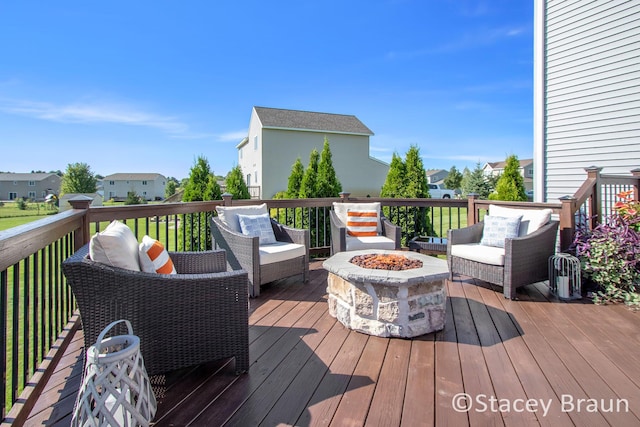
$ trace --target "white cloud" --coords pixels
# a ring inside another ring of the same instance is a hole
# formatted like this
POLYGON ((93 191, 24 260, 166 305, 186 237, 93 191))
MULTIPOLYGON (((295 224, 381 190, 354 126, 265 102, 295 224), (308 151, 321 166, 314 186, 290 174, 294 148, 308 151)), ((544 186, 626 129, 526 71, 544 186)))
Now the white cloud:
POLYGON ((239 142, 248 135, 248 131, 246 130, 241 130, 237 131, 232 131, 221 134, 220 134, 216 136, 218 141, 226 142, 233 141, 239 142))
POLYGON ((146 127, 156 129, 176 138, 199 138, 210 137, 211 135, 191 133, 188 125, 173 117, 146 112, 128 105, 96 102, 82 102, 66 104, 56 104, 52 103, 26 100, 0 100, 0 110, 6 113, 20 115, 48 121, 67 123, 106 123, 146 127))

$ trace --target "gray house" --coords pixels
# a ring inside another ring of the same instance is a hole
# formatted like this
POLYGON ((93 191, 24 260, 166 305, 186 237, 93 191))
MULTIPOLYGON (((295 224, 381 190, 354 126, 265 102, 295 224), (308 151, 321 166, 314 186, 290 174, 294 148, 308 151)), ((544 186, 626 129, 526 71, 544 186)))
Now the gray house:
POLYGON ((104 177, 102 181, 104 200, 112 200, 121 201, 126 199, 129 192, 133 192, 147 200, 162 200, 165 196, 166 179, 163 175, 156 173, 116 173, 104 177))
POLYGON ((374 133, 355 116, 260 107, 254 107, 251 116, 248 135, 237 145, 238 153, 238 164, 244 173, 247 186, 259 187, 261 198, 272 198, 277 192, 286 190, 291 169, 298 157, 306 167, 311 152, 314 148, 321 152, 323 148, 324 138, 328 138, 331 148, 333 165, 344 191, 348 191, 354 196, 378 196, 389 169, 389 164, 369 156, 369 137, 374 133))
POLYGON ((53 173, 0 173, 0 200, 12 201, 21 198, 30 199, 34 201, 43 201, 48 194, 53 194, 57 195, 60 193, 61 177, 53 173))
POLYGON ((619 0, 590 2, 569 0, 535 0, 534 121, 534 162, 537 170, 534 180, 535 201, 555 201, 560 197, 574 194, 586 177, 585 168, 594 165, 603 168, 602 173, 630 175, 630 171, 640 166, 640 2, 619 0))
POLYGON ((441 184, 448 175, 448 171, 447 171, 443 169, 430 169, 425 172, 428 183, 433 184, 441 184))

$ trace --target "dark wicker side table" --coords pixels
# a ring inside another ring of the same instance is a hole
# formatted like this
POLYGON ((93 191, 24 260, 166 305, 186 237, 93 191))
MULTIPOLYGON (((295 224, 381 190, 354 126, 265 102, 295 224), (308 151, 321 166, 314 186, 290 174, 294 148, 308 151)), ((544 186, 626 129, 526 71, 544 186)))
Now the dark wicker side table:
POLYGON ((426 254, 437 255, 441 255, 446 254, 447 250, 447 239, 445 238, 426 236, 416 236, 409 242, 408 246, 410 250, 426 254))

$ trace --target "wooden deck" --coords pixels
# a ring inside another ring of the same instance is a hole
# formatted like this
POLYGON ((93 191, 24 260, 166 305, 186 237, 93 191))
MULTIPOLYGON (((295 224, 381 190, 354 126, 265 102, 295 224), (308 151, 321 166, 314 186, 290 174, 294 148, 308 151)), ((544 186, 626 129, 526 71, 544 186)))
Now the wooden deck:
MULTIPOLYGON (((519 301, 504 300, 500 289, 462 277, 448 283, 447 323, 443 331, 410 340, 376 338, 348 330, 328 315, 326 299, 326 273, 318 261, 312 263, 311 282, 304 286, 294 281, 281 282, 263 290, 260 297, 251 301, 250 332, 251 369, 247 375, 234 376, 232 361, 220 361, 154 378, 159 405, 155 426, 272 426, 283 425, 388 426, 469 425, 640 426, 640 315, 619 306, 595 306, 585 301, 566 303, 548 297, 544 284, 532 285, 518 291, 519 301), (456 410, 466 398, 471 404, 470 411, 456 410)), ((26 425, 68 425, 81 374, 81 333, 77 334, 26 425)))

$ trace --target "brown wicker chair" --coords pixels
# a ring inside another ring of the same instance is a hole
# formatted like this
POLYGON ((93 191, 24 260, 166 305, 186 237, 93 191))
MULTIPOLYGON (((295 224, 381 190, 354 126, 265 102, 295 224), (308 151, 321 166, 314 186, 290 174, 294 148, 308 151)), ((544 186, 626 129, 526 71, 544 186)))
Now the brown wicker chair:
POLYGON ((247 236, 232 230, 219 217, 211 217, 211 226, 212 240, 217 248, 221 248, 227 251, 228 263, 231 269, 245 269, 249 274, 248 294, 252 297, 257 297, 260 293, 260 286, 273 281, 298 275, 302 275, 303 282, 307 282, 309 278, 309 257, 310 235, 309 230, 297 229, 284 226, 271 218, 271 223, 274 233, 277 242, 295 243, 305 247, 305 255, 265 264, 260 264, 260 251, 259 238, 247 236))
POLYGON ((504 258, 504 265, 492 265, 452 255, 452 245, 475 244, 480 242, 483 233, 484 223, 481 222, 465 228, 448 230, 447 257, 451 280, 455 273, 471 277, 502 286, 505 298, 516 299, 516 289, 521 286, 548 279, 548 258, 555 253, 557 233, 559 222, 551 221, 535 231, 525 236, 505 239, 504 258))
MULTIPOLYGON (((238 374, 249 369, 247 271, 228 271, 225 251, 185 252, 169 252, 178 274, 174 275, 165 275, 127 270, 92 261, 89 257, 88 244, 62 263, 63 271, 76 298, 82 322, 86 348, 94 344, 99 334, 110 322, 120 319, 130 320, 135 335, 140 337, 141 352, 149 376, 214 360, 235 357, 235 369, 238 374)), ((127 333, 116 328, 115 334, 127 333)))

